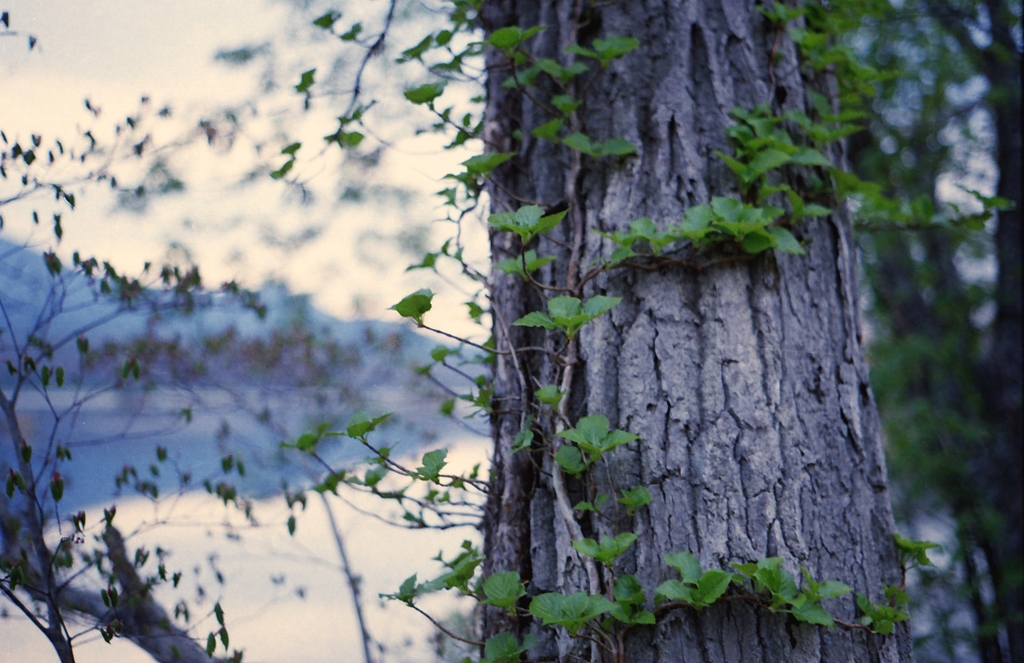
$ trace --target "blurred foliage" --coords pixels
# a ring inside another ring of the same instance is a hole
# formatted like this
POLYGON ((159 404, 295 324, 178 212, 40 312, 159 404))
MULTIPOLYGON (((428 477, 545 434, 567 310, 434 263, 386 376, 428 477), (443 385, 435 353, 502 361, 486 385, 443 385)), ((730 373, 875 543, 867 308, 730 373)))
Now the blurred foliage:
POLYGON ((971 189, 1004 196, 1017 205, 977 232, 951 223, 918 230, 873 228, 859 236, 868 306, 872 382, 886 429, 897 519, 911 531, 933 538, 945 532, 946 557, 913 594, 917 661, 1022 661, 1021 638, 1020 315, 1020 1, 907 0, 891 3, 843 2, 831 8, 846 19, 846 41, 877 71, 899 73, 879 76, 876 97, 864 104, 866 130, 850 137, 850 164, 861 178, 882 184, 885 194, 905 203, 922 200, 936 210, 956 205, 960 211, 971 211, 971 189))

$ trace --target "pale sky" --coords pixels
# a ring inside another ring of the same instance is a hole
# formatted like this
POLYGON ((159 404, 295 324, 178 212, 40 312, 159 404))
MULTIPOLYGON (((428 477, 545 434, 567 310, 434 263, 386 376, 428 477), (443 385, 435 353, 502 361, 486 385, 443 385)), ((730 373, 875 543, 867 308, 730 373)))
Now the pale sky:
MULTIPOLYGON (((232 107, 244 121, 244 131, 230 150, 208 148, 204 139, 168 154, 168 165, 186 184, 186 192, 154 201, 144 215, 120 210, 106 187, 79 186, 77 211, 64 215, 62 250, 109 258, 129 270, 148 260, 159 261, 173 244, 188 252, 212 286, 233 277, 254 288, 269 278, 283 280, 296 291, 313 293, 316 305, 337 316, 361 315, 397 320, 387 308, 402 296, 423 286, 446 292, 427 321, 449 329, 468 329, 463 320, 465 294, 422 272, 402 273, 414 257, 397 253, 388 237, 432 233, 424 248, 435 250, 450 228, 431 222, 440 215, 433 193, 448 185, 441 178, 471 154, 443 153, 436 137, 411 138, 410 117, 424 127, 431 118, 404 110, 396 123, 382 103, 368 122, 367 151, 388 141, 378 169, 342 165, 338 148, 323 152, 323 136, 333 132, 348 96, 314 99, 313 110, 302 112, 302 97, 292 89, 302 71, 318 67, 317 80, 323 82, 336 57, 348 57, 337 66, 340 87, 357 54, 308 24, 330 5, 298 10, 290 2, 251 0, 187 1, 73 0, 6 0, 1 8, 10 12, 11 28, 24 36, 0 38, 0 125, 9 139, 28 143, 30 134, 61 138, 66 145, 87 127, 102 141, 112 141, 114 125, 138 113, 140 96, 150 97, 150 116, 167 104, 173 111, 171 119, 147 124, 158 144, 193 134, 199 118, 210 117, 214 109, 232 107), (302 159, 295 170, 316 195, 314 204, 298 205, 296 192, 262 175, 245 188, 236 183, 263 158, 276 166, 285 161, 278 150, 291 141, 303 141, 302 159), (218 50, 270 43, 269 54, 239 68, 213 60, 218 50), (336 202, 348 183, 362 183, 375 192, 364 205, 336 202), (280 88, 261 96, 262 74, 273 72, 280 88), (83 105, 86 98, 102 112, 95 118, 83 105), (413 195, 399 198, 381 185, 408 191, 413 195), (34 50, 28 51, 25 33, 39 38, 34 50)), ((51 243, 50 225, 36 229, 28 222, 33 208, 49 219, 48 201, 6 205, 4 238, 31 237, 51 243)), ((427 79, 422 69, 390 70, 383 75, 392 87, 380 95, 401 93, 402 79, 417 83, 427 79)), ((390 43, 395 51, 412 45, 418 18, 399 25, 390 43)), ((356 3, 370 33, 387 5, 381 0, 356 3)), ((468 235, 482 257, 485 237, 480 231, 468 235)), ((114 168, 130 177, 133 165, 130 160, 114 168)), ((371 86, 383 76, 370 73, 366 81, 371 86)))

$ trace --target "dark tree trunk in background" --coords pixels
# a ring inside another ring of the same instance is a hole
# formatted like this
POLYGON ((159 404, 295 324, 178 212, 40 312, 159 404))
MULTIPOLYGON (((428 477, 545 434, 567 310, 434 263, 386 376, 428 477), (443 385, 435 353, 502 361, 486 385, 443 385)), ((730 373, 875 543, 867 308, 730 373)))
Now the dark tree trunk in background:
MULTIPOLYGON (((1022 158, 1020 61, 1012 55, 1014 46, 1009 23, 994 22, 994 42, 1002 48, 1003 55, 991 47, 987 52, 985 72, 993 88, 1001 92, 993 97, 992 111, 996 132, 996 160, 999 170, 998 195, 1015 203, 1015 209, 999 213, 996 239, 999 268, 996 293, 997 312, 990 355, 983 374, 992 378, 984 381, 988 407, 996 432, 989 454, 980 459, 980 481, 988 490, 992 505, 1002 518, 999 529, 991 537, 986 555, 996 587, 998 607, 1007 628, 1010 659, 1013 663, 1024 663, 1024 529, 1024 431, 1022 427, 1022 411, 1024 372, 1024 326, 1022 322, 1022 247, 1021 243, 1022 183, 1022 158)), ((1000 15, 1009 13, 1007 7, 1000 15)))
MULTIPOLYGON (((623 303, 582 330, 569 411, 572 418, 602 413, 616 426, 640 435, 640 440, 614 452, 598 478, 606 490, 646 485, 654 501, 618 524, 639 534, 638 542, 621 559, 621 573, 635 573, 650 595, 660 582, 674 576, 661 560, 664 553, 690 550, 708 567, 781 555, 792 573, 802 564, 817 577, 840 580, 880 602, 882 585, 899 581, 880 427, 864 361, 857 298, 857 267, 849 220, 839 210, 831 217, 803 222, 796 232, 806 244, 806 257, 773 253, 716 264, 700 271, 678 267, 614 272, 590 282, 585 293, 623 297, 623 303)), ((781 34, 773 68, 770 59, 777 36, 751 1, 589 3, 566 1, 495 0, 483 5, 484 27, 547 25, 527 46, 535 56, 566 60, 563 47, 615 34, 637 37, 641 47, 591 78, 577 129, 599 141, 621 135, 639 148, 625 160, 574 158, 568 149, 531 138, 529 130, 551 119, 528 98, 499 84, 511 73, 503 54, 488 54, 488 141, 519 156, 495 172, 491 211, 506 211, 531 201, 570 213, 539 251, 563 257, 545 280, 564 283, 574 225, 582 230, 582 268, 613 250, 597 233, 627 229, 631 220, 647 216, 662 226, 679 221, 686 210, 717 195, 738 195, 737 182, 713 151, 728 151, 729 110, 771 101, 777 111, 805 107, 808 87, 828 93, 828 80, 802 81, 792 44, 781 34)), ((556 382, 556 367, 534 351, 499 356, 495 390, 493 492, 486 533, 487 573, 516 569, 526 580, 529 594, 587 590, 587 579, 554 503, 550 458, 509 453, 523 409, 537 387, 556 382)), ((657 626, 633 629, 626 641, 627 661, 907 661, 913 659, 908 629, 887 637, 805 626, 734 601, 700 612, 677 610, 661 617, 657 626)), ((500 348, 545 345, 545 335, 509 325, 527 312, 543 309, 542 300, 517 277, 494 276, 495 330, 500 348)), ((590 661, 590 650, 557 631, 524 621, 511 622, 494 610, 486 615, 485 631, 536 632, 542 644, 528 653, 529 660, 590 661)), ((491 243, 495 261, 518 253, 517 240, 495 233, 491 243)), ((829 605, 840 620, 855 621, 854 601, 849 595, 829 605)), ((616 534, 603 520, 581 520, 588 537, 616 534)), ((806 191, 807 181, 795 173, 789 183, 806 191)))

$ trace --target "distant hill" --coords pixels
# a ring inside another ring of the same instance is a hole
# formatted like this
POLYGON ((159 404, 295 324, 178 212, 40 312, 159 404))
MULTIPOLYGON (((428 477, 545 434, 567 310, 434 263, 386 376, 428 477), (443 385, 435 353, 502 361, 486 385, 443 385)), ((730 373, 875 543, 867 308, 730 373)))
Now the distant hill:
MULTIPOLYGON (((195 486, 208 477, 225 477, 221 462, 227 454, 246 463, 246 478, 231 474, 241 489, 259 495, 279 490, 282 478, 294 484, 309 481, 299 452, 282 452, 278 444, 324 423, 340 426, 358 409, 378 413, 400 409, 381 434, 381 444, 400 440, 410 451, 434 440, 470 434, 461 420, 440 417, 437 409, 447 394, 412 369, 429 361, 429 350, 438 344, 401 324, 368 320, 342 321, 314 308, 307 296, 290 293, 282 284, 269 284, 258 293, 268 312, 264 320, 223 294, 211 295, 188 315, 178 311, 122 310, 84 277, 51 277, 38 250, 21 248, 0 240, 0 298, 4 316, 0 341, 0 363, 13 357, 13 344, 66 342, 54 351, 53 366, 62 365, 67 376, 64 387, 50 390, 49 402, 36 390, 21 393, 19 419, 27 437, 41 450, 49 440, 71 448, 73 458, 59 469, 69 478, 65 509, 110 501, 118 471, 128 481, 123 491, 147 481, 163 493, 174 488, 187 471, 195 486), (89 353, 83 357, 75 340, 80 330, 88 329, 89 353), (138 379, 123 376, 127 361, 138 362, 138 379), (167 448, 167 462, 157 462, 157 446, 167 448)), ((366 455, 350 441, 329 454, 335 461, 366 455)), ((0 470, 11 453, 10 437, 0 422, 0 470)), ((0 377, 0 386, 8 390, 13 380, 5 370, 0 377)))

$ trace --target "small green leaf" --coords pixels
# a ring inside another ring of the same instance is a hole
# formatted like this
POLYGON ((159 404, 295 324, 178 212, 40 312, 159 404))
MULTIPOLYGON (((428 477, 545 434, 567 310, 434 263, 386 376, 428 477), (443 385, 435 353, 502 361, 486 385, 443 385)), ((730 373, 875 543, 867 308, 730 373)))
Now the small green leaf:
POLYGON ((345 435, 354 439, 358 439, 363 437, 368 433, 373 431, 382 423, 392 415, 390 413, 386 413, 377 417, 371 417, 368 413, 361 411, 352 416, 346 424, 346 428, 345 435))
POLYGON ((405 91, 404 95, 407 100, 414 104, 425 104, 433 101, 442 94, 447 84, 447 80, 443 79, 433 83, 429 83, 405 91))
POLYGON ((549 330, 553 330, 557 328, 553 320, 547 315, 541 312, 532 312, 513 322, 513 326, 536 327, 542 327, 549 330))
POLYGON ((647 488, 641 485, 631 489, 623 490, 623 496, 616 501, 626 506, 628 514, 632 515, 636 510, 650 502, 652 498, 647 488))
POLYGON ((335 10, 331 10, 313 21, 313 25, 322 29, 329 30, 337 20, 341 17, 341 13, 335 10))
POLYGON ((629 605, 641 605, 645 603, 646 599, 643 589, 635 575, 625 575, 616 580, 613 590, 613 595, 616 601, 622 603, 629 605))
POLYGON ((437 483, 440 479, 440 473, 446 465, 447 449, 440 449, 426 453, 423 457, 422 461, 423 465, 419 467, 417 471, 421 479, 437 483))
POLYGON ((831 210, 821 205, 811 203, 806 205, 803 210, 802 217, 814 217, 827 216, 831 214, 831 210))
POLYGON ((714 219, 714 213, 709 205, 701 204, 690 208, 684 215, 683 221, 680 225, 680 230, 685 237, 695 240, 699 240, 709 233, 713 231, 711 224, 714 219))
POLYGON ((338 36, 343 41, 355 41, 360 33, 362 32, 363 28, 362 24, 358 22, 353 24, 349 30, 338 36))
POLYGON ((828 168, 832 166, 829 160, 818 150, 811 148, 801 148, 789 157, 789 161, 796 164, 807 166, 818 166, 828 168))
POLYGON ((390 308, 396 311, 403 317, 412 318, 418 326, 423 324, 423 315, 431 309, 434 293, 428 289, 422 289, 405 297, 398 303, 390 308))
POLYGON ((497 30, 493 32, 488 40, 488 43, 498 49, 505 50, 517 47, 523 39, 522 29, 517 26, 509 26, 497 30))
POLYGON ((721 569, 711 569, 703 574, 697 584, 697 592, 701 601, 706 604, 709 605, 715 601, 725 593, 732 581, 733 575, 721 569))
POLYGON ((536 137, 547 140, 554 141, 558 141, 558 133, 564 123, 564 118, 556 118, 537 127, 531 130, 531 134, 536 137))
POLYGON ((486 640, 484 647, 484 657, 480 663, 517 663, 520 659, 523 652, 535 646, 537 642, 536 637, 531 634, 526 635, 521 646, 511 633, 500 633, 486 640))
POLYGON ((610 610, 613 604, 602 596, 588 595, 582 592, 566 596, 556 593, 549 593, 536 596, 531 602, 529 610, 531 614, 543 620, 544 625, 560 625, 566 628, 571 635, 575 635, 577 631, 589 621, 596 618, 610 610))
POLYGON ((662 583, 655 590, 656 595, 661 596, 672 601, 680 601, 692 604, 694 603, 694 588, 685 584, 678 580, 670 580, 662 583))
MULTIPOLYGON (((520 236, 524 244, 528 243, 535 235, 541 232, 546 232, 545 228, 549 229, 554 227, 551 223, 551 217, 544 217, 543 211, 539 206, 529 205, 518 209, 514 212, 504 212, 491 214, 488 219, 488 223, 496 229, 500 231, 514 232, 520 236), (542 227, 541 223, 544 218, 548 219, 542 227)), ((560 218, 554 221, 556 225, 560 218)))
POLYGON ((582 153, 595 157, 600 155, 598 154, 599 144, 594 143, 589 137, 579 132, 576 132, 562 139, 563 144, 582 153))
MULTIPOLYGON (((818 603, 808 600, 798 600, 792 607, 790 611, 797 620, 834 629, 834 621, 827 611, 818 603)), ((803 599, 806 597, 798 597, 803 599)))
POLYGON ((613 137, 613 138, 600 144, 599 149, 600 155, 605 156, 624 156, 634 154, 637 150, 636 146, 623 138, 619 137, 613 137))
POLYGON ((557 320, 560 318, 568 320, 581 315, 581 300, 575 297, 563 296, 559 296, 549 300, 547 306, 552 318, 557 320))
POLYGON ((604 564, 609 565, 629 548, 637 540, 637 534, 626 532, 614 537, 602 537, 600 544, 592 539, 586 538, 572 543, 573 547, 582 554, 591 557, 604 564))
POLYGON ((550 100, 553 106, 564 114, 569 115, 574 112, 583 103, 570 95, 556 95, 550 100))
POLYGON ((746 235, 743 239, 741 243, 742 248, 749 254, 757 254, 774 247, 775 243, 774 236, 764 229, 758 229, 746 235))
POLYGON ((555 460, 562 469, 571 475, 578 476, 587 468, 579 449, 570 445, 562 445, 555 454, 555 460))
POLYGON ((940 548, 939 544, 929 541, 920 541, 912 540, 897 533, 894 533, 894 540, 900 554, 901 566, 908 567, 908 563, 912 562, 915 566, 933 566, 927 555, 927 551, 936 548, 940 548))
POLYGON ((621 302, 621 297, 609 297, 602 295, 596 295, 585 302, 582 307, 582 313, 591 319, 595 318, 609 311, 621 302))
POLYGON ((559 391, 555 385, 548 385, 536 391, 535 394, 540 402, 556 408, 564 395, 564 392, 559 391))
POLYGON ((752 177, 756 178, 769 170, 777 168, 790 162, 791 156, 777 149, 768 149, 761 152, 758 152, 749 165, 752 177))
POLYGON ((697 557, 688 551, 687 552, 673 553, 666 554, 663 558, 666 564, 677 569, 685 582, 693 584, 697 583, 702 575, 701 565, 697 557))
POLYGON ((846 594, 852 591, 850 587, 843 583, 836 581, 826 581, 817 588, 818 595, 824 598, 835 598, 846 594))
POLYGON ((521 581, 518 572, 503 572, 493 574, 484 581, 483 590, 488 598, 480 603, 492 605, 505 609, 514 615, 514 607, 519 598, 526 594, 525 586, 521 581))
POLYGON ((515 156, 515 152, 507 153, 502 153, 492 152, 475 156, 461 163, 466 167, 468 175, 488 175, 497 167, 515 156))
POLYGON ((300 82, 295 87, 296 92, 306 93, 314 83, 314 79, 316 68, 302 72, 300 82))
POLYGON ((611 35, 604 39, 594 39, 593 44, 594 50, 596 51, 601 62, 602 67, 606 66, 612 60, 619 58, 637 48, 640 43, 636 38, 615 35, 611 35))
POLYGON ((531 447, 535 435, 531 429, 533 421, 533 415, 528 415, 525 424, 515 438, 511 450, 513 454, 531 447))
POLYGON ((778 226, 770 226, 767 230, 773 238, 775 246, 778 250, 788 253, 804 255, 806 252, 800 244, 788 229, 778 226))

